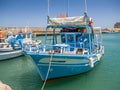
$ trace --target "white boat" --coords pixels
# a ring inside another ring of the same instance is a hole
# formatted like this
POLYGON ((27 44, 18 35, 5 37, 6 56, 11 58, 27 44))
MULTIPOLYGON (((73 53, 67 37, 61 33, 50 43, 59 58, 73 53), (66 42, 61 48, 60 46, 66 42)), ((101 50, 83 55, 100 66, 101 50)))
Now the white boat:
POLYGON ((13 49, 11 45, 7 42, 5 38, 0 38, 0 61, 3 60, 4 60, 16 57, 23 55, 22 52, 22 51, 19 46, 15 44, 15 48, 16 50, 13 49))
POLYGON ((33 39, 32 36, 33 38, 33 34, 30 32, 26 32, 22 34, 24 38, 22 42, 22 50, 24 54, 26 55, 24 52, 25 51, 29 51, 29 47, 30 49, 32 46, 32 51, 34 49, 35 51, 40 43, 41 45, 41 40, 33 39))
POLYGON ((3 60, 5 60, 17 57, 23 55, 22 52, 22 50, 11 50, 13 51, 1 52, 0 53, 0 61, 3 60))
POLYGON ((11 51, 14 49, 7 43, 0 43, 0 52, 4 52, 11 51))
POLYGON ((34 40, 32 40, 32 33, 30 32, 20 33, 17 35, 15 36, 17 37, 13 37, 12 33, 8 38, 9 39, 4 38, 3 33, 2 31, 0 34, 1 38, 0 36, 0 60, 3 60, 12 58, 17 57, 23 55, 21 48, 22 45, 25 44, 31 44, 29 43, 34 44, 35 43, 36 44, 34 40))

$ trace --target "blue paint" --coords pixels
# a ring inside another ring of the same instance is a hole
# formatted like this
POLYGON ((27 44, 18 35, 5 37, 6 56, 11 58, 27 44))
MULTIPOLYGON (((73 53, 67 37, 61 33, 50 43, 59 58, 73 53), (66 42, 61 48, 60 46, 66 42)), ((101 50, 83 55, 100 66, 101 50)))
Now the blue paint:
POLYGON ((48 25, 46 28, 46 31, 45 40, 44 44, 41 44, 41 47, 44 49, 40 49, 36 47, 36 51, 25 51, 25 55, 26 54, 31 57, 38 70, 39 73, 43 81, 44 80, 46 79, 47 72, 48 74, 47 80, 48 79, 57 78, 61 77, 74 75, 89 71, 90 70, 96 66, 98 62, 102 55, 102 52, 103 48, 102 44, 96 45, 96 43, 94 43, 94 38, 93 27, 87 23, 89 19, 85 14, 84 18, 85 18, 84 24, 72 25, 66 25, 56 24, 57 22, 52 25, 48 25), (60 32, 60 34, 59 41, 57 41, 58 36, 57 38, 56 32, 59 28, 60 32), (50 37, 48 37, 48 34, 50 28, 52 32, 53 30, 53 35, 50 37), (48 68, 51 62, 50 71, 48 71, 48 68), (53 40, 49 43, 48 44, 48 40, 53 40), (97 47, 101 46, 100 47, 100 48, 97 47))

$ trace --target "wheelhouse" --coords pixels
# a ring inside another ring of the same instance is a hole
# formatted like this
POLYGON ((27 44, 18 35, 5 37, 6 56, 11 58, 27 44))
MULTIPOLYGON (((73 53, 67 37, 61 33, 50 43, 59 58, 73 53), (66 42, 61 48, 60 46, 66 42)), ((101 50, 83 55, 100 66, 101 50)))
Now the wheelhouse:
POLYGON ((93 28, 89 25, 81 25, 74 27, 70 26, 72 27, 67 26, 61 27, 63 26, 59 26, 55 27, 57 26, 54 27, 48 26, 46 30, 47 32, 48 33, 50 28, 50 31, 53 31, 53 35, 52 36, 48 36, 48 34, 47 35, 46 33, 45 44, 50 45, 50 41, 48 44, 47 41, 48 40, 52 40, 51 42, 51 46, 54 46, 50 49, 55 51, 59 50, 60 53, 73 52, 75 51, 76 52, 80 54, 81 53, 82 55, 83 51, 84 50, 88 51, 85 53, 88 54, 92 53, 94 47, 93 46, 94 37, 93 28))

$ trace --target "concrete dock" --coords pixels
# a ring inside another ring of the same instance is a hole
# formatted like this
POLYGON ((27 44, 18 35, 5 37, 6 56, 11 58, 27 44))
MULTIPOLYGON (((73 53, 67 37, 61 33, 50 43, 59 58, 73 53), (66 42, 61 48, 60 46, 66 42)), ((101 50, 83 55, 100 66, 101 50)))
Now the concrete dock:
MULTIPOLYGON (((9 32, 13 32, 11 33, 16 34, 20 32, 24 32, 28 31, 31 32, 36 35, 45 35, 46 30, 45 27, 0 27, 0 31, 5 31, 7 35, 9 32)), ((106 29, 102 29, 102 33, 116 32, 120 32, 120 28, 104 28, 106 29)), ((49 29, 48 34, 52 35, 53 34, 52 30, 49 29)), ((59 34, 60 30, 58 30, 57 29, 56 34, 59 34)), ((96 30, 95 32, 97 32, 96 30)))

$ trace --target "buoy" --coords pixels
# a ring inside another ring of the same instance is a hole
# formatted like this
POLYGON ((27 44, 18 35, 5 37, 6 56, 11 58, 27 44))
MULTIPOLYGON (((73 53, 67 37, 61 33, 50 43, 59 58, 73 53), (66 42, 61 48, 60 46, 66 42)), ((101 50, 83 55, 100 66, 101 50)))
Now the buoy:
POLYGON ((43 52, 47 51, 46 50, 45 47, 46 49, 45 45, 43 48, 43 52))
POLYGON ((29 50, 31 53, 32 49, 31 46, 29 50))
POLYGON ((97 60, 100 61, 100 56, 101 58, 100 54, 95 55, 97 56, 97 60))
POLYGON ((90 67, 93 68, 94 66, 94 60, 91 56, 90 61, 90 67))

